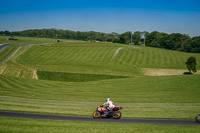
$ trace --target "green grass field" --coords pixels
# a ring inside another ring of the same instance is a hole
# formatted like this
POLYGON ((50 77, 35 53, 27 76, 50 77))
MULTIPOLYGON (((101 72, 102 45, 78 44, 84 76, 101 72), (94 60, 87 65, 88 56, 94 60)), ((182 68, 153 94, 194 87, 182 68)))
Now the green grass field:
MULTIPOLYGON (((17 61, 22 64, 31 66, 41 71, 45 70, 52 71, 58 71, 80 73, 110 74, 119 75, 125 75, 129 76, 142 75, 140 68, 152 68, 175 69, 186 69, 185 61, 191 56, 197 57, 197 64, 200 63, 200 54, 194 54, 167 50, 163 49, 159 49, 147 47, 138 47, 134 49, 130 46, 123 46, 119 45, 109 44, 88 43, 82 45, 74 43, 67 43, 60 46, 60 45, 55 44, 50 47, 46 45, 39 46, 35 46, 31 48, 22 55, 17 61), (118 55, 111 61, 112 57, 115 52, 119 47, 124 47, 120 51, 118 55)), ((198 64, 197 68, 199 69, 200 67, 198 64)))
POLYGON ((8 40, 6 39, 10 37, 8 36, 0 36, 0 44, 5 43, 17 43, 22 44, 37 43, 55 43, 58 41, 55 39, 51 39, 47 38, 49 39, 44 38, 40 38, 28 37, 21 37, 15 36, 14 38, 19 40, 8 40))
POLYGON ((105 132, 109 132, 111 131, 117 133, 125 132, 144 133, 148 132, 155 133, 161 132, 164 133, 178 133, 176 132, 185 133, 191 132, 196 133, 198 133, 200 129, 200 126, 184 126, 166 125, 162 125, 142 124, 134 124, 114 123, 102 123, 98 122, 94 123, 90 122, 78 122, 62 121, 42 120, 28 119, 8 118, 4 118, 0 117, 0 132, 4 132, 5 133, 10 132, 21 133, 25 133, 29 132, 32 133, 39 133, 37 132, 44 133, 53 133, 57 132, 62 133, 88 133, 105 132))
MULTIPOLYGON (((175 71, 181 69, 186 69, 185 61, 191 56, 197 57, 197 69, 200 69, 200 54, 187 53, 155 48, 136 46, 136 49, 129 45, 116 44, 108 43, 80 42, 65 40, 61 43, 56 43, 56 39, 32 38, 20 38, 22 45, 29 43, 55 42, 55 44, 23 46, 9 61, 0 66, 0 109, 6 111, 27 112, 32 113, 51 114, 62 115, 85 116, 91 116, 97 105, 104 103, 107 97, 111 98, 116 105, 121 105, 124 107, 122 111, 122 118, 131 118, 186 119, 194 120, 195 116, 200 113, 200 88, 200 74, 190 75, 162 76, 144 76, 142 68, 151 68, 155 71, 157 69, 172 69, 175 71), (116 51, 120 47, 122 48, 117 55, 113 58, 116 51)), ((168 126, 141 124, 113 124, 111 123, 107 125, 119 125, 114 128, 123 126, 127 132, 131 131, 144 132, 148 129, 153 132, 197 132, 199 127, 181 128, 185 126, 168 126)), ((3 131, 13 131, 8 127, 14 124, 18 120, 23 123, 31 122, 26 126, 36 125, 30 129, 34 128, 48 132, 47 126, 57 123, 53 121, 37 120, 6 118, 2 118, 2 125, 9 124, 0 130, 3 131), (44 121, 48 123, 46 126, 44 121)), ((101 130, 100 126, 98 129, 90 128, 98 123, 70 122, 58 121, 62 124, 67 123, 73 127, 68 131, 80 132, 75 130, 76 125, 88 127, 91 132, 101 130)), ((8 56, 10 48, 0 52, 1 56, 8 56)), ((20 123, 12 130, 20 132, 20 123)), ((64 129, 60 130, 55 127, 55 131, 63 132, 64 129)), ((101 122, 100 125, 105 125, 101 122)), ((28 129, 23 131, 30 131, 28 129)))
POLYGON ((200 98, 199 96, 200 90, 198 89, 200 76, 198 75, 186 75, 188 76, 146 77, 128 78, 85 82, 59 82, 44 80, 40 80, 17 78, 4 76, 0 76, 1 83, 0 88, 0 102, 1 102, 0 106, 1 110, 29 112, 36 113, 67 115, 72 115, 91 116, 92 112, 95 110, 96 106, 104 102, 106 97, 111 97, 115 103, 115 104, 124 106, 123 113, 123 117, 153 118, 182 119, 193 119, 195 115, 199 113, 200 107, 200 98))

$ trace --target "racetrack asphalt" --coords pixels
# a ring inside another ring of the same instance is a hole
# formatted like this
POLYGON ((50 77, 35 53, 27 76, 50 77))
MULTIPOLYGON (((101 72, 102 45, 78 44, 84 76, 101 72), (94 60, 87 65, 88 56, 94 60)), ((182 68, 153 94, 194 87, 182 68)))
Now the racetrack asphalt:
POLYGON ((1 44, 0 47, 0 51, 1 51, 7 47, 7 46, 11 45, 15 45, 15 43, 8 43, 10 44, 6 43, 5 44, 1 44))
POLYGON ((123 118, 119 119, 103 118, 95 119, 91 117, 86 117, 70 116, 66 116, 52 115, 40 114, 24 113, 10 112, 0 111, 0 117, 6 117, 23 118, 40 119, 57 120, 77 121, 92 122, 104 122, 121 123, 132 123, 153 124, 170 125, 176 125, 193 126, 200 126, 200 123, 198 123, 194 120, 184 120, 160 119, 135 119, 123 118))

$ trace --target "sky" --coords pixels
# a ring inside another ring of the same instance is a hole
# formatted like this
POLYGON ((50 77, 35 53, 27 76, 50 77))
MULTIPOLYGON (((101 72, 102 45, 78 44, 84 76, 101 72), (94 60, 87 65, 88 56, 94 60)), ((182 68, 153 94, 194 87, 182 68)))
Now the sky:
POLYGON ((120 34, 129 31, 135 32, 136 31, 147 31, 149 32, 156 31, 168 33, 168 34, 175 33, 187 34, 192 37, 196 36, 200 36, 200 0, 0 0, 0 31, 8 30, 9 31, 20 31, 30 29, 35 29, 52 28, 76 31, 94 31, 108 33, 115 32, 120 34))

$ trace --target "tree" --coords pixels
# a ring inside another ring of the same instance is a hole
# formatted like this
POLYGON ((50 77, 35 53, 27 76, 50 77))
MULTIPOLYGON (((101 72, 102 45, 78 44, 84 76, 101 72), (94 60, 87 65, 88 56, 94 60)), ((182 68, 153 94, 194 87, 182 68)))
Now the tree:
POLYGON ((133 42, 135 45, 139 45, 141 40, 141 32, 139 31, 135 31, 137 32, 134 32, 133 36, 132 34, 133 42))
POLYGON ((193 37, 190 44, 191 48, 191 52, 196 53, 200 53, 200 36, 196 37, 193 37))
POLYGON ((132 32, 128 31, 129 32, 122 33, 120 36, 120 43, 125 43, 126 44, 130 43, 131 39, 131 36, 132 32))
POLYGON ((191 73, 192 70, 194 74, 196 71, 196 58, 194 57, 189 57, 186 63, 186 65, 188 69, 191 73))
POLYGON ((146 45, 152 47, 159 47, 159 40, 158 42, 159 38, 159 34, 161 34, 157 31, 154 31, 150 33, 146 36, 146 45))
POLYGON ((12 34, 11 33, 10 31, 4 31, 4 34, 8 36, 12 34))

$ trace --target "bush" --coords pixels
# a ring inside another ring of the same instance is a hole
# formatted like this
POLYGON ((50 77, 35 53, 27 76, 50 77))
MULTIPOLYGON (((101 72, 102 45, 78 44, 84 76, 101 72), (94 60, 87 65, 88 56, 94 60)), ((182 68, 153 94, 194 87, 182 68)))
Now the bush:
POLYGON ((196 58, 194 57, 189 57, 187 60, 186 65, 190 73, 191 73, 191 70, 194 74, 196 71, 196 58))

